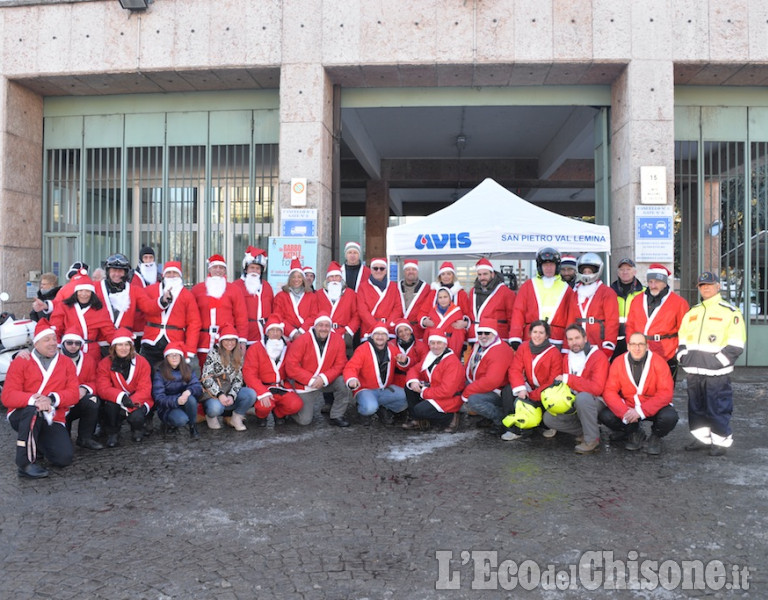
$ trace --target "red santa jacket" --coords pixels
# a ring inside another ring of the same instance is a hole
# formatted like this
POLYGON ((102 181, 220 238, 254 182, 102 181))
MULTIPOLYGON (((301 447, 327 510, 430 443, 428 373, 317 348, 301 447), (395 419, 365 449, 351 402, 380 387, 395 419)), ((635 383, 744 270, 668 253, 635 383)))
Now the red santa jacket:
POLYGON ((207 353, 216 340, 211 338, 211 328, 216 327, 220 328, 227 323, 234 326, 238 334, 240 342, 246 342, 248 334, 248 319, 243 294, 231 283, 227 283, 225 290, 220 299, 208 295, 205 282, 201 282, 193 287, 191 291, 197 304, 201 323, 201 330, 198 342, 197 352, 207 353))
POLYGON ((346 346, 344 340, 341 336, 329 335, 324 348, 321 353, 313 328, 301 335, 290 345, 286 355, 286 374, 294 383, 294 387, 298 393, 315 391, 306 387, 314 376, 319 376, 327 386, 341 375, 346 362, 346 346))
MULTIPOLYGON (((365 265, 362 265, 358 272, 354 288, 354 291, 357 292, 364 281, 368 280, 371 274, 371 271, 369 267, 365 265)), ((341 265, 341 276, 343 281, 346 281, 346 265, 341 265)))
POLYGON ((349 288, 345 288, 338 300, 334 303, 331 302, 325 289, 321 289, 315 292, 315 304, 317 313, 325 313, 329 314, 332 320, 332 332, 343 337, 345 333, 352 335, 360 328, 360 319, 357 308, 357 297, 354 291, 349 288))
POLYGON ((424 336, 424 331, 420 324, 420 315, 422 307, 427 300, 430 292, 430 287, 423 281, 419 280, 415 294, 411 301, 410 305, 406 306, 405 299, 403 292, 403 283, 402 281, 397 284, 397 288, 402 316, 408 320, 413 329, 413 333, 416 339, 420 339, 424 336))
POLYGON ((513 394, 517 395, 521 390, 527 390, 529 399, 540 403, 542 390, 552 384, 557 376, 562 374, 562 353, 557 346, 551 345, 537 355, 532 354, 529 342, 524 342, 514 354, 513 360, 508 372, 508 378, 513 394))
POLYGON ((585 392, 597 396, 601 396, 605 386, 609 370, 609 361, 605 354, 597 347, 591 346, 587 355, 587 360, 583 367, 577 371, 574 367, 575 362, 570 351, 563 355, 562 362, 563 375, 562 380, 575 392, 585 392))
POLYGON ((248 324, 248 329, 247 342, 251 344, 264 338, 264 332, 263 328, 267 317, 273 312, 273 307, 274 293, 270 284, 262 280, 261 285, 261 291, 257 294, 250 294, 247 289, 243 278, 241 277, 232 284, 243 294, 247 312, 248 324))
POLYGON ((201 326, 200 313, 194 297, 188 289, 182 288, 179 293, 173 295, 170 303, 165 308, 159 301, 165 291, 160 281, 147 287, 144 292, 139 298, 139 307, 146 318, 144 334, 142 342, 153 346, 164 338, 170 343, 181 343, 187 356, 191 358, 197 352, 201 326))
POLYGON ((54 356, 46 371, 34 351, 28 359, 17 357, 11 363, 8 369, 2 391, 2 404, 9 409, 9 414, 15 410, 30 405, 31 398, 35 393, 53 397, 54 411, 53 421, 64 424, 67 410, 79 401, 79 393, 78 382, 74 364, 70 359, 58 353, 54 356))
POLYGON ((97 395, 103 400, 119 404, 127 393, 136 407, 127 410, 131 412, 140 406, 145 405, 148 411, 153 406, 151 368, 147 360, 143 356, 136 354, 133 360, 127 378, 112 370, 112 359, 108 356, 100 361, 97 370, 97 395))
POLYGON ((64 333, 70 330, 80 335, 85 341, 82 351, 86 353, 94 351, 100 356, 99 342, 109 343, 115 331, 114 325, 105 307, 98 309, 89 306, 84 309, 77 303, 71 306, 59 301, 55 306, 50 321, 56 332, 59 343, 64 333))
POLYGON ((474 287, 468 293, 467 305, 461 307, 471 323, 467 333, 467 339, 472 342, 477 340, 475 327, 483 317, 495 320, 497 324, 496 329, 501 339, 509 342, 510 332, 510 325, 514 308, 517 302, 515 293, 502 283, 499 283, 480 306, 477 306, 476 295, 474 287))
POLYGON ((80 351, 76 364, 74 359, 71 359, 74 364, 79 386, 86 389, 87 395, 96 394, 97 382, 97 371, 99 360, 95 353, 85 354, 80 351))
POLYGON ((629 353, 625 353, 619 357, 611 364, 608 381, 603 394, 603 398, 606 404, 617 417, 623 418, 629 408, 634 408, 643 419, 654 416, 662 407, 672 404, 674 392, 674 383, 668 365, 663 358, 649 351, 641 376, 639 384, 635 384, 629 363, 629 353))
MULTIPOLYGON (((510 329, 510 342, 521 342, 529 339, 529 327, 532 322, 544 318, 537 287, 534 283, 534 279, 528 279, 519 289, 514 307, 510 329)), ((548 319, 551 331, 550 340, 561 346, 565 336, 565 329, 571 322, 572 298, 573 290, 557 276, 554 285, 561 287, 556 294, 557 299, 556 307, 552 313, 552 317, 548 319)), ((540 284, 541 278, 537 276, 540 284)))
POLYGON ((297 330, 302 334, 309 330, 317 314, 316 303, 316 293, 304 293, 297 303, 296 298, 291 292, 281 291, 275 295, 273 306, 274 313, 278 314, 285 327, 284 334, 289 337, 297 330))
POLYGON ((593 295, 580 303, 578 291, 583 284, 579 283, 574 287, 574 292, 571 296, 572 300, 571 313, 574 321, 585 329, 589 343, 602 349, 610 357, 615 349, 619 327, 618 301, 616 292, 601 281, 596 281, 597 286, 593 295))
POLYGON ((659 355, 667 361, 675 356, 678 346, 678 332, 684 316, 689 311, 689 306, 686 300, 670 290, 662 299, 661 303, 648 318, 648 296, 646 291, 634 298, 630 306, 626 324, 626 337, 628 341, 632 333, 639 332, 647 336, 649 350, 659 355))
POLYGON ((393 384, 400 387, 405 387, 408 370, 415 365, 420 364, 429 351, 428 346, 423 341, 414 339, 414 342, 406 350, 401 346, 398 338, 390 341, 394 353, 395 361, 398 355, 403 354, 407 358, 405 363, 401 368, 400 364, 396 364, 394 375, 393 384))
POLYGON ((465 380, 463 369, 458 357, 448 348, 445 353, 435 360, 432 353, 428 352, 424 359, 409 370, 407 377, 407 384, 414 382, 428 383, 430 385, 421 391, 422 399, 428 401, 438 412, 449 413, 457 412, 463 404, 461 394, 464 388, 465 380))
POLYGON ((367 341, 357 347, 353 355, 347 363, 343 370, 343 378, 347 385, 352 378, 358 379, 360 386, 353 391, 355 395, 364 389, 384 389, 393 383, 395 367, 395 351, 392 345, 388 343, 386 349, 388 363, 386 377, 382 379, 374 346, 372 341, 367 341))
POLYGON ((259 341, 249 347, 246 353, 243 366, 243 377, 245 385, 256 391, 258 398, 265 397, 271 393, 268 388, 277 385, 282 386, 286 377, 285 359, 289 345, 284 346, 282 355, 275 361, 269 356, 263 341, 259 341))
POLYGON ((474 394, 493 392, 500 393, 502 388, 507 382, 507 373, 509 366, 513 359, 514 352, 508 344, 499 337, 483 350, 479 343, 475 344, 466 365, 466 378, 468 382, 463 394, 465 399, 474 394))
POLYGON ((469 306, 468 295, 461 284, 457 281, 450 286, 445 286, 438 281, 430 283, 430 290, 425 309, 427 309, 431 306, 436 305, 436 292, 443 287, 450 291, 451 297, 453 303, 462 307, 469 306))
MULTIPOLYGON (((126 297, 128 300, 128 306, 122 310, 115 309, 110 302, 109 297, 106 280, 94 282, 97 298, 98 296, 108 313, 116 329, 121 327, 125 327, 132 331, 135 323, 137 306, 138 302, 137 298, 141 293, 140 289, 127 282, 125 288, 128 292, 126 297)), ((103 342, 102 345, 108 345, 103 342)))
POLYGON ((389 282, 386 288, 383 292, 367 279, 360 284, 357 294, 357 303, 358 313, 361 320, 361 332, 368 333, 376 323, 390 324, 402 317, 402 307, 397 282, 389 282))

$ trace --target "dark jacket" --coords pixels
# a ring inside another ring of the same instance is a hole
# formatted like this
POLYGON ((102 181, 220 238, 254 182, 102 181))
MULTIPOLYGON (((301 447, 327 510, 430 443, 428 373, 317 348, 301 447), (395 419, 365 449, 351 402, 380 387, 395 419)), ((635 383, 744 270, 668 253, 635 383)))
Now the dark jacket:
POLYGON ((159 370, 154 371, 152 391, 158 416, 161 421, 165 421, 168 413, 172 410, 178 407, 177 401, 179 397, 185 390, 189 389, 193 397, 199 400, 202 395, 202 387, 196 374, 193 371, 190 380, 186 383, 182 381, 180 370, 176 369, 172 371, 173 380, 168 380, 163 377, 159 370))
MULTIPOLYGON (((45 292, 38 290, 37 294, 37 298, 47 303, 50 302, 52 303, 56 295, 61 288, 61 286, 57 286, 45 292)), ((29 316, 30 319, 36 322, 43 318, 50 318, 52 312, 37 311, 31 310, 29 316)), ((52 304, 48 305, 52 307, 52 304)))

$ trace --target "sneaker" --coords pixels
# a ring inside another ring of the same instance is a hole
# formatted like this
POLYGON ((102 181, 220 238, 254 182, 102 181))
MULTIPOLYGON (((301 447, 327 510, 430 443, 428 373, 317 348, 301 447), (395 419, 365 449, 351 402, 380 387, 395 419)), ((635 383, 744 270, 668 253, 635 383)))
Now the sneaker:
POLYGON ((640 450, 646 438, 644 432, 640 430, 636 430, 629 434, 628 439, 625 444, 625 449, 629 451, 635 451, 640 450))
POLYGON ((657 456, 661 454, 661 438, 656 435, 652 433, 648 439, 646 446, 646 454, 653 456, 657 456))
POLYGON ((542 431, 542 436, 545 438, 550 439, 555 437, 557 433, 557 430, 553 429, 546 429, 542 431))
POLYGON ((575 447, 574 450, 577 454, 587 454, 592 453, 598 450, 600 446, 600 439, 597 439, 591 442, 583 442, 575 447))
POLYGON ((507 431, 500 437, 504 441, 513 441, 518 439, 522 437, 522 436, 511 431, 507 431))
POLYGON ((709 456, 715 457, 724 456, 727 454, 727 450, 725 447, 721 446, 712 445, 709 450, 709 456))
POLYGON ((206 422, 209 429, 216 430, 221 429, 221 425, 218 419, 218 417, 214 417, 206 416, 206 422))
POLYGON ((237 431, 245 431, 246 427, 244 423, 244 415, 240 415, 239 413, 233 412, 230 419, 230 425, 237 431))
POLYGON ((712 444, 708 444, 697 439, 695 439, 683 448, 688 451, 708 450, 712 444))

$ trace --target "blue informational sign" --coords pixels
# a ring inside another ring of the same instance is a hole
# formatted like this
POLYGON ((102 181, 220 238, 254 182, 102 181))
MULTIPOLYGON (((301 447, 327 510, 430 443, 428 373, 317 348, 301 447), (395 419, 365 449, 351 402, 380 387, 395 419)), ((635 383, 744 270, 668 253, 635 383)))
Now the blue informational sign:
POLYGON ((312 220, 294 220, 292 219, 283 221, 282 226, 282 235, 286 237, 313 237, 316 235, 315 231, 316 221, 312 220))
POLYGON ((673 233, 672 218, 664 216, 644 217, 638 217, 636 224, 637 230, 637 238, 642 239, 671 239, 673 233))

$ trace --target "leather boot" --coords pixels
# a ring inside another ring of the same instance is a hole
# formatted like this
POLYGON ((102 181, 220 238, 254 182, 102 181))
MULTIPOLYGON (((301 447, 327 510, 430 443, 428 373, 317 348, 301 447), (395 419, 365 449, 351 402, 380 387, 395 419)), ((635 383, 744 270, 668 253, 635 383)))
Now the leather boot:
POLYGON ((199 440, 200 438, 200 434, 197 428, 197 424, 191 424, 189 427, 190 438, 194 440, 199 440))
POLYGON ((116 433, 110 433, 109 435, 108 433, 106 444, 107 448, 113 448, 119 445, 119 441, 118 434, 116 433))

